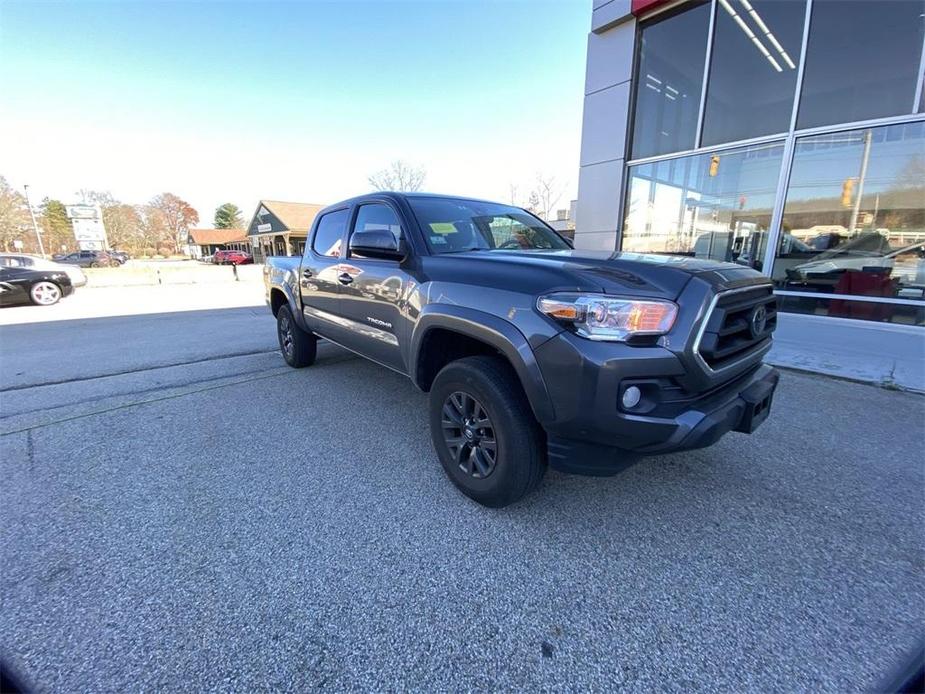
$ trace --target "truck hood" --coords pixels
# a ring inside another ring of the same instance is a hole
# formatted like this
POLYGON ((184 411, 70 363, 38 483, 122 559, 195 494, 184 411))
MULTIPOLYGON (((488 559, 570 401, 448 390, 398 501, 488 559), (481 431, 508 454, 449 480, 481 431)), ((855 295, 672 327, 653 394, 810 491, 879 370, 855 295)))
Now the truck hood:
MULTIPOLYGON (((557 290, 596 291, 607 294, 675 299, 693 276, 700 276, 719 289, 747 279, 749 283, 762 276, 755 271, 737 264, 681 256, 578 250, 542 251, 473 251, 448 255, 444 257, 473 259, 473 271, 476 265, 507 265, 517 275, 515 268, 524 270, 540 282, 548 282, 551 270, 557 277, 557 290)), ((549 291, 548 284, 537 291, 549 291)))

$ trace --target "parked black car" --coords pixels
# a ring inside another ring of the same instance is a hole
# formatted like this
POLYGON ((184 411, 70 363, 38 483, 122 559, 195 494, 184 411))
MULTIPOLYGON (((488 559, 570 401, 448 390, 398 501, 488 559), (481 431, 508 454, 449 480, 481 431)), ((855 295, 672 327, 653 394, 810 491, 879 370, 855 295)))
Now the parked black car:
POLYGON ((57 255, 53 257, 56 262, 94 268, 103 267, 107 267, 120 264, 113 260, 108 253, 101 251, 80 251, 66 255, 57 255))
POLYGON ((52 269, 32 269, 24 267, 12 267, 0 266, 0 305, 7 305, 29 303, 46 306, 55 304, 63 297, 73 293, 73 287, 70 279, 65 272, 52 269))
POLYGON ((130 257, 128 253, 123 251, 118 251, 110 249, 106 253, 110 256, 111 260, 115 262, 119 265, 124 265, 128 261, 130 257))
POLYGON ((272 257, 265 264, 266 298, 276 318, 279 343, 286 362, 297 368, 314 362, 318 335, 409 377, 422 390, 429 391, 430 435, 447 476, 467 495, 488 506, 509 505, 537 486, 548 464, 563 471, 595 475, 615 474, 647 454, 660 454, 708 446, 730 431, 752 433, 768 415, 779 373, 763 363, 776 323, 776 300, 768 277, 737 264, 691 258, 575 250, 544 222, 523 209, 485 201, 418 194, 377 193, 329 206, 316 217, 303 258, 272 257))

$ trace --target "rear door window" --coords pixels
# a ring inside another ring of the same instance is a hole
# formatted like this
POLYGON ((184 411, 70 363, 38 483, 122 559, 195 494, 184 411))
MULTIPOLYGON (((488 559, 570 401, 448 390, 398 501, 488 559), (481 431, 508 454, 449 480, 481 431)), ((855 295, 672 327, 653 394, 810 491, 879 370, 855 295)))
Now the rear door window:
POLYGON ((330 257, 339 257, 348 218, 349 210, 344 209, 328 213, 320 218, 312 242, 312 248, 315 253, 330 257))

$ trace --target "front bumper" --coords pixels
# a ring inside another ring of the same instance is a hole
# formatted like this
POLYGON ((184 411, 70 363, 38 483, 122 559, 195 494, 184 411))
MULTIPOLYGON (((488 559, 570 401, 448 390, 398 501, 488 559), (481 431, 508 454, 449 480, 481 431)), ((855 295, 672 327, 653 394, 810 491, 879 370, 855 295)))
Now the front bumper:
POLYGON ((557 421, 543 423, 546 430, 549 463, 554 469, 577 474, 612 475, 637 462, 642 456, 669 453, 709 446, 731 431, 750 433, 767 418, 779 377, 777 370, 759 362, 743 374, 701 393, 689 393, 674 384, 685 369, 671 352, 661 348, 603 347, 584 344, 580 363, 568 368, 561 360, 573 350, 563 349, 549 343, 550 351, 544 355, 545 344, 537 355, 556 407, 557 421), (638 384, 655 395, 647 405, 645 397, 641 413, 624 412, 619 405, 620 394, 629 384, 638 384), (607 360, 595 359, 594 350, 607 350, 607 360), (570 378, 560 380, 558 376, 570 373, 570 378))
POLYGON ((771 366, 762 365, 731 389, 725 389, 716 397, 708 397, 674 419, 675 431, 667 441, 637 449, 639 453, 652 454, 674 452, 706 447, 713 444, 730 431, 752 433, 768 416, 779 378, 779 372, 771 366))

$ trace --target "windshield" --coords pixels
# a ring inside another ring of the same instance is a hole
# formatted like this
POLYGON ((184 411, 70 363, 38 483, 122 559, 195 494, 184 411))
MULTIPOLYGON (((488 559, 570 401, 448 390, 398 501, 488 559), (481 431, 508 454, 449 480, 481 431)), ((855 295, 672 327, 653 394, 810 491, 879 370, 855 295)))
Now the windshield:
POLYGON ((858 235, 833 247, 816 254, 812 261, 830 260, 837 257, 851 256, 866 257, 873 257, 887 255, 893 250, 890 246, 887 238, 879 233, 875 232, 866 232, 858 235))
POLYGON ((412 196, 409 201, 432 252, 441 254, 474 250, 515 250, 526 251, 570 248, 566 241, 537 218, 520 208, 494 203, 451 198, 436 198, 412 196))

